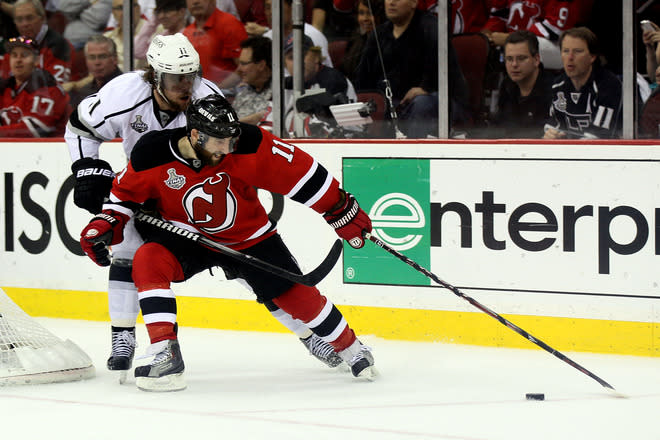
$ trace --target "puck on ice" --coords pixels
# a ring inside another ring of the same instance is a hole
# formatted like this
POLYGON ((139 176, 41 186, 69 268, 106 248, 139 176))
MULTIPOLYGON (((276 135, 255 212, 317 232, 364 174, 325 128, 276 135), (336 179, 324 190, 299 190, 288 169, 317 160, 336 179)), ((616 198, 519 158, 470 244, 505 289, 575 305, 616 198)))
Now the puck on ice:
POLYGON ((529 400, 544 400, 545 397, 544 394, 540 393, 527 393, 526 395, 526 399, 529 400))

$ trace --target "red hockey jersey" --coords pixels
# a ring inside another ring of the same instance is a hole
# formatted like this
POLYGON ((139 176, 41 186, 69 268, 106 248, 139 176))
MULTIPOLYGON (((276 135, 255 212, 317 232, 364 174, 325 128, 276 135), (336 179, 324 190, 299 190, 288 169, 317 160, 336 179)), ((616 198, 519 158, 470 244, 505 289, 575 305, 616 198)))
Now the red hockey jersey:
POLYGON ((241 124, 242 132, 236 146, 236 151, 228 155, 216 166, 203 166, 196 160, 184 159, 178 147, 178 140, 186 136, 186 128, 146 133, 136 144, 127 167, 115 178, 109 201, 104 207, 132 216, 133 210, 128 208, 132 202, 141 204, 149 200, 155 200, 157 210, 163 218, 180 227, 201 233, 215 241, 236 249, 242 249, 251 246, 273 234, 275 229, 257 195, 257 188, 284 195, 321 213, 328 211, 340 200, 339 183, 325 168, 309 155, 295 146, 285 142, 256 126, 241 124))
POLYGON ((451 14, 452 34, 469 33, 473 33, 478 32, 483 29, 488 19, 488 0, 451 0, 451 14))
POLYGON ((30 79, 17 87, 16 81, 14 77, 0 81, 0 137, 45 137, 62 136, 69 114, 69 97, 49 73, 41 69, 35 69, 30 79))
POLYGON ((538 36, 551 40, 557 40, 562 31, 575 27, 581 18, 582 8, 581 0, 491 0, 490 17, 485 27, 496 32, 512 32, 518 30, 529 30, 538 36))

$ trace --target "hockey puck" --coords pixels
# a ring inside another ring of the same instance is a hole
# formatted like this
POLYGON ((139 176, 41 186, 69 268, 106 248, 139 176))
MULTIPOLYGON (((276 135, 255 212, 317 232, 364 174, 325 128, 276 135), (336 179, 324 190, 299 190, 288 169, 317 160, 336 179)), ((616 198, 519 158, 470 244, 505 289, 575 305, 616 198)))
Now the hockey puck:
POLYGON ((527 400, 534 400, 541 401, 545 399, 545 397, 543 393, 527 393, 525 396, 527 400))

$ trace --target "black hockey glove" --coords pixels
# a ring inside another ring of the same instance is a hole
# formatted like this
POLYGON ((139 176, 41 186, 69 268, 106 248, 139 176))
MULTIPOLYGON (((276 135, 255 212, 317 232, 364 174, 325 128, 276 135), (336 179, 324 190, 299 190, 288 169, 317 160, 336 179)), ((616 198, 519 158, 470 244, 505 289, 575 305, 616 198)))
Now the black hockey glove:
POLYGON ((99 159, 94 159, 86 157, 78 160, 73 163, 71 168, 76 180, 74 191, 74 204, 79 207, 88 211, 93 214, 97 214, 101 212, 104 199, 109 195, 113 180, 114 174, 110 166, 106 161, 99 159))
POLYGON ((342 190, 343 194, 344 192, 342 201, 330 211, 323 215, 324 219, 334 228, 339 237, 345 240, 354 248, 360 248, 364 246, 363 233, 372 231, 372 226, 371 221, 367 214, 360 208, 357 201, 353 195, 342 190))

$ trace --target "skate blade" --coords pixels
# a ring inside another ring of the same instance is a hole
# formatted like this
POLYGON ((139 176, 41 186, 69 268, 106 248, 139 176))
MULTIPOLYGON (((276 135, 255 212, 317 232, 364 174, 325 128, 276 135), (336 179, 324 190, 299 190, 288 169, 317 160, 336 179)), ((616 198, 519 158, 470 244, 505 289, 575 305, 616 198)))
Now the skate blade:
POLYGON ((184 390, 187 386, 182 373, 177 373, 164 376, 159 378, 145 377, 136 377, 136 384, 137 388, 143 391, 154 392, 167 392, 184 390))
POLYGON ((349 366, 344 362, 342 362, 342 363, 334 367, 335 371, 343 373, 351 373, 351 370, 349 366))
POLYGON ((358 374, 357 378, 359 379, 363 379, 369 381, 374 381, 380 375, 377 369, 372 365, 364 369, 358 374))
POLYGON ((126 383, 128 370, 120 370, 119 373, 119 384, 123 384, 126 383))

